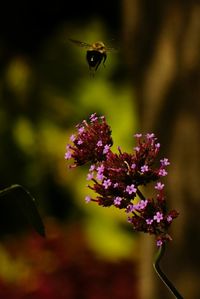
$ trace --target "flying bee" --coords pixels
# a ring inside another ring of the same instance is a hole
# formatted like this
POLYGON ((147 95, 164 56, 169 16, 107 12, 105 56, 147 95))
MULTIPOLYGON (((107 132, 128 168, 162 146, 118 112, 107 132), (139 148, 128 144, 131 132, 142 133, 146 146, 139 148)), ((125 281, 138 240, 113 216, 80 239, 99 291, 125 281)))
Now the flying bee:
POLYGON ((103 59, 103 64, 105 67, 105 63, 107 56, 107 52, 115 50, 115 48, 110 47, 106 47, 104 43, 102 41, 98 41, 91 44, 90 44, 76 40, 70 38, 69 40, 75 44, 80 47, 83 47, 87 49, 86 55, 86 59, 88 63, 90 71, 97 71, 98 68, 102 61, 103 59))

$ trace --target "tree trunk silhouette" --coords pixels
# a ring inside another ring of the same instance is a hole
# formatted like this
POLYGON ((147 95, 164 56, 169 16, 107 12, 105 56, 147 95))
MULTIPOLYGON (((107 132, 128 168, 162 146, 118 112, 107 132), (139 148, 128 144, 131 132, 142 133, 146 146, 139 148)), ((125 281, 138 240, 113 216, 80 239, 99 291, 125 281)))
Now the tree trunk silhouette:
MULTIPOLYGON (((184 298, 200 298, 199 278, 200 274, 200 261, 199 257, 200 247, 200 128, 200 3, 196 1, 173 1, 123 0, 123 24, 124 56, 133 82, 140 122, 138 131, 153 132, 157 135, 161 144, 161 153, 171 160, 168 177, 165 182, 169 204, 180 212, 180 215, 173 225, 172 230, 173 241, 167 246, 167 250, 162 262, 162 267, 166 274, 173 282, 184 298)), ((155 247, 152 239, 142 235, 141 240, 142 251, 141 258, 141 282, 140 286, 142 299, 171 298, 173 297, 157 278, 152 268, 153 255, 155 247)))

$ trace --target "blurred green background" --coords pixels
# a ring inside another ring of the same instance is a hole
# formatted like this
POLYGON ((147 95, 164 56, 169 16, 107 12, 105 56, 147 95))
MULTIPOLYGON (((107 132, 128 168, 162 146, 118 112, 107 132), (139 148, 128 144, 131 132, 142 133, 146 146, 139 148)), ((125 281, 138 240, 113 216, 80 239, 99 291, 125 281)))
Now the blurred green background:
POLYGON ((126 216, 112 208, 104 209, 92 204, 85 204, 84 198, 87 193, 86 168, 70 170, 64 158, 66 145, 75 125, 94 112, 105 116, 112 129, 115 150, 119 144, 123 150, 131 151, 134 145, 133 134, 137 132, 154 132, 161 143, 161 155, 169 158, 171 164, 165 186, 170 206, 181 212, 172 229, 173 242, 169 245, 168 252, 162 264, 167 273, 186 298, 200 298, 199 281, 200 224, 199 220, 200 202, 199 176, 200 158, 200 124, 199 120, 200 102, 200 8, 198 1, 175 0, 171 1, 125 0, 107 1, 96 1, 42 3, 26 2, 2 3, 0 13, 0 165, 1 189, 17 183, 27 188, 36 199, 37 205, 45 224, 47 237, 43 239, 27 227, 22 230, 21 216, 12 206, 5 208, 0 201, 1 238, 0 247, 0 298, 22 299, 103 298, 167 299, 171 297, 153 272, 152 263, 155 246, 152 238, 134 233, 126 221, 126 216), (101 40, 118 51, 109 52, 105 68, 101 65, 93 78, 90 74, 85 57, 85 50, 69 42, 68 37, 89 43, 101 40))
MULTIPOLYGON (((133 93, 123 60, 120 37, 120 1, 116 1, 115 5, 103 2, 94 5, 88 1, 83 4, 79 3, 67 5, 58 2, 44 6, 37 5, 32 2, 28 5, 18 3, 11 7, 5 5, 1 12, 2 20, 0 46, 1 67, 0 72, 0 136, 1 140, 0 155, 0 167, 1 189, 16 183, 25 186, 36 199, 37 205, 47 230, 46 240, 42 240, 31 231, 22 232, 16 228, 17 211, 13 211, 15 218, 10 217, 4 225, 13 226, 13 233, 8 234, 5 226, 0 249, 0 293, 2 298, 106 298, 116 293, 115 298, 131 298, 136 291, 135 277, 136 249, 135 239, 132 232, 126 223, 126 215, 112 209, 102 209, 92 204, 86 205, 84 199, 88 193, 86 178, 86 169, 69 169, 64 157, 66 145, 77 123, 88 117, 91 113, 96 112, 100 115, 105 115, 112 129, 115 149, 120 144, 124 150, 131 150, 133 146, 132 136, 136 127, 137 119, 134 106, 133 93), (90 74, 85 56, 87 51, 69 42, 68 37, 90 43, 101 40, 108 46, 116 47, 117 51, 108 54, 105 68, 101 66, 93 78, 90 74), (93 288, 88 285, 87 279, 92 280, 93 288), (113 276, 109 285, 105 282, 113 276)), ((2 211, 5 215, 9 211, 2 211)))

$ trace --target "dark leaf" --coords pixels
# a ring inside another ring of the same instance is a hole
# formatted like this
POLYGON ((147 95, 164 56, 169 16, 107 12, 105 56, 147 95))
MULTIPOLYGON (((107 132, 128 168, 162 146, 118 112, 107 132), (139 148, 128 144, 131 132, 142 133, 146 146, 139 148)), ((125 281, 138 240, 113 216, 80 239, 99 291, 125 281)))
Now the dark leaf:
POLYGON ((11 222, 12 224, 13 218, 18 219, 20 224, 21 218, 22 216, 41 236, 45 236, 45 228, 43 222, 36 206, 35 200, 28 190, 26 190, 23 186, 16 184, 9 186, 9 187, 2 190, 0 190, 0 195, 1 199, 0 204, 1 213, 5 214, 5 216, 10 215, 12 219, 9 219, 9 217, 6 217, 10 224, 11 222))

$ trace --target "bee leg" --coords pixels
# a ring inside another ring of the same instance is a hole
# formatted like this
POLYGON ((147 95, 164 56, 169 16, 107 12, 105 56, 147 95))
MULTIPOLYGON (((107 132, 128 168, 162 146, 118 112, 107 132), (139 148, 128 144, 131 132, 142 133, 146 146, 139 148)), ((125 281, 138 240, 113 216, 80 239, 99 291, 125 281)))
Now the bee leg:
POLYGON ((98 62, 95 68, 95 70, 96 72, 100 64, 100 62, 98 62))
POLYGON ((107 56, 105 52, 103 55, 103 64, 105 68, 105 63, 107 56))
POLYGON ((94 77, 95 75, 95 70, 91 68, 90 69, 90 77, 94 77))
POLYGON ((102 58, 100 59, 99 60, 96 65, 95 70, 96 72, 102 60, 102 58))

